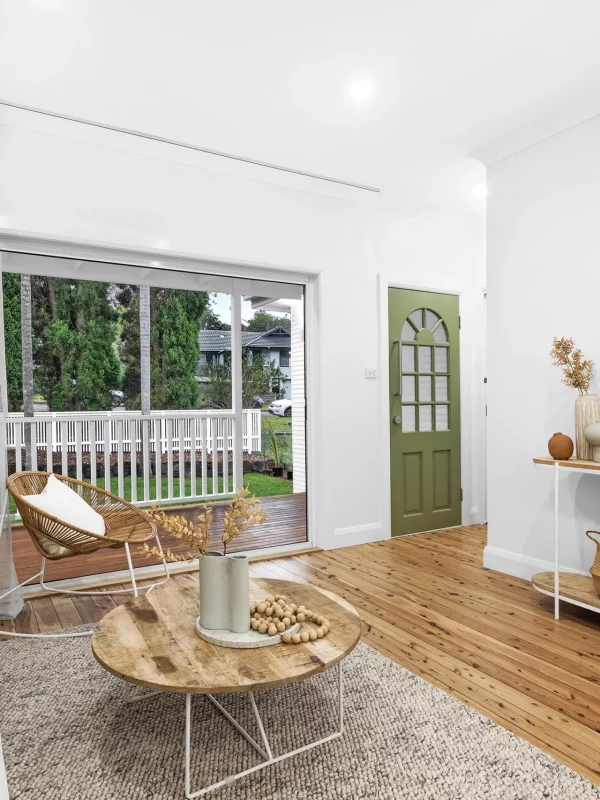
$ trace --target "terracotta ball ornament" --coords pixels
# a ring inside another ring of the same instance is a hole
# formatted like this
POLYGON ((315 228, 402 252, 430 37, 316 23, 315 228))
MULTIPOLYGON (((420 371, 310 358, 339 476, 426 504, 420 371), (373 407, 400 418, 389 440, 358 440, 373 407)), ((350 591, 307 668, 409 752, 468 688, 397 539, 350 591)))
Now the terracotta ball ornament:
POLYGON ((553 434, 548 443, 548 449, 551 456, 556 460, 568 460, 573 455, 574 449, 574 444, 572 439, 566 435, 559 432, 553 434))
POLYGON ((268 595, 263 602, 250 604, 250 623, 253 630, 272 636, 282 634, 282 642, 287 643, 306 643, 322 638, 327 635, 331 627, 329 620, 323 616, 308 609, 303 606, 288 602, 284 595, 268 595), (312 622, 316 627, 308 629, 303 629, 293 634, 286 630, 296 623, 312 622))

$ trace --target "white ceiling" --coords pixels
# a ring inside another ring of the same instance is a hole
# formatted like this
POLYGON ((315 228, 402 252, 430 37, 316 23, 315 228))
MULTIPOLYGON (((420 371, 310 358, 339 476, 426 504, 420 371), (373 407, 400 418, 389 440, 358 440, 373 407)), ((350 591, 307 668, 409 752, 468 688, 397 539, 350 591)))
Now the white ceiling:
POLYGON ((464 161, 469 155, 489 163, 600 112, 600 3, 596 0, 324 0, 299 3, 185 0, 0 0, 0 98, 143 131, 219 150, 383 188, 380 203, 399 207, 416 202, 421 213, 432 213, 470 193, 470 185, 482 176, 480 165, 464 161), (369 76, 377 87, 372 103, 360 108, 346 105, 344 91, 347 81, 356 76, 369 76))

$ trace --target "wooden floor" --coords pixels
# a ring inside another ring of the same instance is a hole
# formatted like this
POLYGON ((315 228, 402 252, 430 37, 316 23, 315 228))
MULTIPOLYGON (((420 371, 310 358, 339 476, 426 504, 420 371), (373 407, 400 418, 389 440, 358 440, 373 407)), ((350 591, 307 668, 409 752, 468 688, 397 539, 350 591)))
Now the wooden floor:
MULTIPOLYGON (((306 542, 307 537, 306 514, 306 495, 302 493, 261 498, 261 503, 270 517, 257 531, 245 533, 233 542, 228 549, 232 552, 306 542)), ((114 572, 127 569, 124 549, 104 549, 92 554, 47 562, 46 579, 50 581, 114 572)), ((40 555, 33 545, 30 536, 24 528, 15 526, 13 530, 13 555, 19 581, 25 581, 27 577, 40 571, 40 555)), ((221 539, 224 513, 230 505, 226 502, 213 503, 213 521, 210 540, 212 549, 222 550, 221 539)), ((147 558, 139 546, 132 546, 132 559, 135 567, 148 566, 158 562, 153 558, 147 558)), ((176 552, 184 552, 188 549, 176 539, 159 530, 162 545, 176 552)), ((187 518, 198 517, 199 505, 187 505, 177 508, 165 508, 165 512, 180 514, 187 518)))
MULTIPOLYGON (((552 600, 534 591, 529 583, 481 568, 486 532, 482 525, 408 537, 380 543, 251 564, 252 575, 305 581, 336 592, 353 603, 362 616, 364 641, 413 672, 430 681, 600 785, 600 616, 565 605, 560 622, 553 619, 552 600)), ((99 619, 116 603, 125 602, 123 598, 41 598, 29 602, 14 628, 24 631, 49 631, 99 619)), ((182 575, 176 581, 189 581, 191 577, 182 575)))

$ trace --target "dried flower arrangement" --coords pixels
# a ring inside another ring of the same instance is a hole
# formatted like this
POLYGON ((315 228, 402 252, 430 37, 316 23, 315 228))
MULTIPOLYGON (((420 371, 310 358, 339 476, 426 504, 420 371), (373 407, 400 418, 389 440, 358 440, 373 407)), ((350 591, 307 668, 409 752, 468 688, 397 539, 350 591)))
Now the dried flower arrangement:
POLYGON ((553 366, 560 366, 563 371, 563 384, 578 390, 580 395, 587 395, 594 366, 594 361, 584 359, 581 349, 575 347, 573 339, 564 337, 560 338, 554 336, 553 345, 550 353, 553 366))
MULTIPOLYGON (((199 513, 195 524, 178 515, 168 515, 162 508, 152 507, 149 512, 159 526, 193 550, 184 554, 175 553, 168 548, 164 552, 165 558, 171 562, 193 560, 207 551, 209 543, 209 534, 212 521, 212 508, 208 505, 199 513)), ((224 556, 226 553, 228 544, 244 532, 257 525, 264 523, 268 517, 257 497, 251 497, 248 489, 244 487, 236 492, 229 509, 224 515, 224 526, 222 538, 224 556)), ((147 556, 153 555, 162 559, 162 553, 156 546, 150 547, 144 542, 144 550, 147 556)))

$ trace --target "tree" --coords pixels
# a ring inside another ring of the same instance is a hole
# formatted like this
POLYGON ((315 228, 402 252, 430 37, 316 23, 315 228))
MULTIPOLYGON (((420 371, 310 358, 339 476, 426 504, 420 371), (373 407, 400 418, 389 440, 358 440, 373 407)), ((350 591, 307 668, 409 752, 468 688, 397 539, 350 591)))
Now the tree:
POLYGON ((201 330, 230 330, 231 328, 230 324, 224 322, 215 312, 212 307, 207 307, 202 316, 201 321, 201 330))
POLYGON ((277 316, 262 310, 256 312, 253 318, 247 323, 247 330, 254 332, 268 331, 278 327, 283 327, 291 331, 291 321, 289 315, 281 316, 277 316))
MULTIPOLYGON (((150 291, 150 376, 151 389, 150 408, 155 409, 172 409, 181 410, 198 408, 198 386, 196 375, 199 356, 199 335, 201 317, 208 305, 208 293, 152 287, 150 291)), ((125 404, 128 409, 137 409, 141 408, 140 331, 140 296, 139 287, 130 285, 119 286, 116 297, 122 308, 122 323, 119 350, 125 370, 123 385, 125 396, 125 404)))
POLYGON ((7 382, 8 412, 21 412, 23 403, 22 384, 21 318, 21 298, 20 275, 12 273, 3 273, 1 277, 2 281, 4 317, 4 326, 7 382))
POLYGON ((141 408, 142 414, 149 414, 151 406, 151 359, 150 355, 151 345, 151 332, 150 291, 149 286, 139 286, 139 317, 140 339, 140 374, 141 408))
POLYGON ((117 314, 112 300, 110 283, 44 277, 35 279, 33 286, 34 302, 34 354, 37 366, 38 386, 47 399, 51 411, 108 410, 114 405, 112 391, 120 386, 121 369, 115 345, 117 334, 117 314))
MULTIPOLYGON (((243 408, 253 408, 256 398, 264 394, 279 393, 286 376, 274 362, 260 354, 253 355, 245 347, 242 351, 242 402, 243 408)), ((201 405, 206 408, 232 408, 232 393, 231 364, 230 359, 226 359, 224 364, 219 363, 215 360, 203 366, 202 371, 202 376, 205 380, 202 385, 201 405)))
MULTIPOLYGON (((34 368, 33 357, 32 312, 31 279, 30 275, 21 274, 21 332, 22 374, 23 408, 24 417, 34 417, 34 407, 33 398, 34 394, 33 383, 33 372, 34 368)), ((33 466, 31 455, 31 425, 26 425, 25 430, 25 470, 37 469, 37 463, 33 466)))

